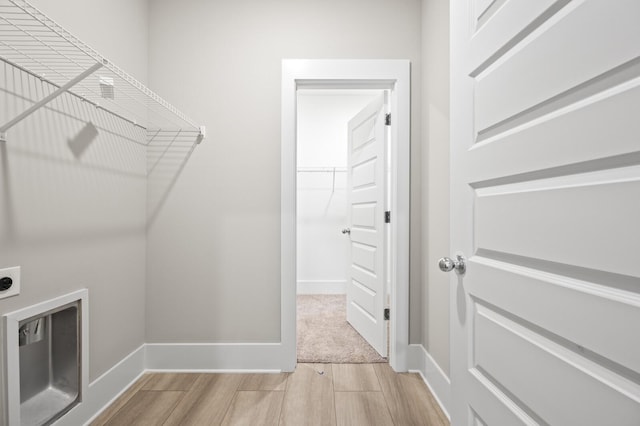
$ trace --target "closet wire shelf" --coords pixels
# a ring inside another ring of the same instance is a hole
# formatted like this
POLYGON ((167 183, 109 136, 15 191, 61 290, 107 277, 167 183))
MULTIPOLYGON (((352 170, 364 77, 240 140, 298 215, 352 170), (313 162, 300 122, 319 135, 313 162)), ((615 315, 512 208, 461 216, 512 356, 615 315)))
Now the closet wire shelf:
POLYGON ((336 173, 346 172, 348 171, 347 167, 328 166, 324 167, 297 167, 297 173, 332 173, 332 194, 334 194, 336 187, 336 173))
POLYGON ((205 129, 194 122, 188 117, 127 73, 67 31, 25 0, 0 0, 0 60, 54 86, 56 90, 7 123, 0 123, 0 141, 6 140, 6 132, 16 124, 61 94, 67 92, 134 125, 147 130, 148 141, 167 132, 184 136, 192 135, 199 144, 205 136, 205 129))

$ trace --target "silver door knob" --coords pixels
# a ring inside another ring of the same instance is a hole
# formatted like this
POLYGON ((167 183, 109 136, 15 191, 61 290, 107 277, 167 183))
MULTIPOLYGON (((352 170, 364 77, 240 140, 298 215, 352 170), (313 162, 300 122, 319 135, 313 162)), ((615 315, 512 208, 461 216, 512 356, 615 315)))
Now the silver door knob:
POLYGON ((464 256, 460 255, 457 255, 455 260, 448 257, 444 257, 439 260, 438 264, 441 271, 445 272, 449 272, 455 270, 457 274, 461 275, 466 272, 466 265, 464 256))
POLYGON ((341 233, 344 234, 349 234, 349 236, 351 232, 350 228, 345 228, 341 230, 341 233))

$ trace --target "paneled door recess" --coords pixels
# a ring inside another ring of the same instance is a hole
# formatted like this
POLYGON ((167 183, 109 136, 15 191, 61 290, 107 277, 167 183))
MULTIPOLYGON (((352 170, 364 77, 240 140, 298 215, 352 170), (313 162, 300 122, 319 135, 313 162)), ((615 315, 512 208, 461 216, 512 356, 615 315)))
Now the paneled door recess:
MULTIPOLYGON (((442 255, 466 255, 466 271, 451 272, 452 382, 452 424, 457 425, 640 425, 640 0, 510 0, 502 1, 474 0, 451 2, 452 44, 452 253, 442 255)), ((443 269, 452 269, 456 262, 442 262, 443 269)))
POLYGON ((381 356, 387 356, 387 328, 384 322, 385 249, 386 235, 384 228, 385 224, 385 140, 386 136, 385 119, 385 94, 381 95, 348 122, 348 184, 347 191, 350 228, 350 259, 347 286, 347 320, 381 356))

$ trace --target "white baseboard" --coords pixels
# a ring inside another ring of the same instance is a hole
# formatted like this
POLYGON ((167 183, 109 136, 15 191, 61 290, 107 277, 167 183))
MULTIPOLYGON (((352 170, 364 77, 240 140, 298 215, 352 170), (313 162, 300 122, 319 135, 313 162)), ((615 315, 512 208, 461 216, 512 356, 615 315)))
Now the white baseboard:
POLYGON ((76 406, 55 423, 58 426, 73 426, 89 424, 93 420, 143 374, 145 370, 144 364, 145 356, 145 345, 143 344, 127 356, 117 364, 90 384, 86 393, 83 398, 82 403, 76 406))
POLYGON ((308 294, 346 294, 346 280, 297 280, 297 294, 301 295, 308 294))
MULTIPOLYGON (((75 407, 56 422, 56 426, 72 426, 89 423, 94 419, 146 371, 237 372, 282 372, 282 347, 281 343, 249 344, 226 343, 228 344, 144 344, 130 354, 104 374, 90 384, 81 404, 75 407)), ((422 345, 408 345, 408 363, 409 371, 414 371, 420 374, 444 412, 449 418, 450 381, 422 345)))
POLYGON ((451 387, 450 380, 422 345, 416 344, 409 345, 408 358, 409 371, 420 373, 423 379, 442 409, 446 416, 450 419, 449 410, 451 387))
POLYGON ((257 372, 268 373, 281 371, 281 344, 144 344, 130 354, 104 374, 90 384, 81 404, 76 406, 56 422, 56 426, 74 426, 88 424, 110 405, 144 373, 148 371, 230 372, 257 372))
MULTIPOLYGON (((283 359, 283 346, 279 343, 268 343, 184 344, 144 344, 130 354, 104 374, 90 384, 81 404, 75 407, 56 422, 56 426, 65 426, 86 425, 94 419, 145 372, 152 371, 176 372, 180 371, 199 372, 256 372, 273 373, 282 371, 283 359)), ((450 383, 448 378, 427 352, 422 345, 408 345, 408 361, 409 371, 419 372, 445 413, 449 417, 448 410, 450 394, 450 383)))
POLYGON ((106 408, 110 405, 144 373, 150 371, 229 372, 250 372, 273 373, 282 371, 282 344, 231 344, 144 344, 130 354, 108 371, 88 385, 88 389, 84 396, 82 403, 72 409, 56 422, 56 426, 68 426, 87 425, 92 421, 106 408))
POLYGON ((227 371, 278 372, 282 370, 283 360, 283 349, 280 343, 251 344, 223 343, 219 344, 146 344, 146 370, 163 371, 189 371, 208 372, 227 371))

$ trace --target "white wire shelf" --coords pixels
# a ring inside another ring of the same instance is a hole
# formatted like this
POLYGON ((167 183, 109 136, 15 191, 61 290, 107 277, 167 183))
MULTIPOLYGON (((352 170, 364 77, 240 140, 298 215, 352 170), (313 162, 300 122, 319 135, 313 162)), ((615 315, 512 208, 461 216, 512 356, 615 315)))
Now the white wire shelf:
POLYGON ((336 173, 340 173, 347 172, 347 167, 329 166, 319 167, 297 167, 297 173, 330 173, 332 176, 332 195, 335 191, 336 187, 336 173))
POLYGON ((297 170, 298 173, 327 173, 346 172, 348 167, 341 166, 343 167, 337 166, 321 166, 319 167, 298 167, 297 170))
POLYGON ((7 123, 0 123, 0 139, 9 128, 60 94, 68 92, 137 126, 144 128, 152 135, 167 131, 193 135, 199 143, 204 137, 204 130, 188 117, 127 73, 67 31, 25 0, 0 0, 0 60, 5 62, 57 87, 57 91, 37 103, 19 116, 7 123))

